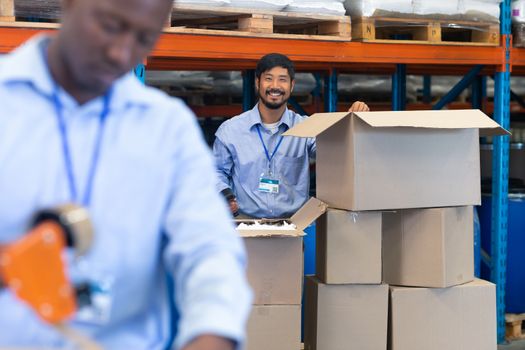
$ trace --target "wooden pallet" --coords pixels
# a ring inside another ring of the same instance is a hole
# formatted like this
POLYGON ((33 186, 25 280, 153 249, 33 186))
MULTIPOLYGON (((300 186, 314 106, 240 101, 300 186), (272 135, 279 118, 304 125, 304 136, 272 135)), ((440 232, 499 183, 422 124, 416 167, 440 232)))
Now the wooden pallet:
POLYGON ((525 334, 522 329, 522 324, 525 319, 525 313, 523 314, 505 314, 506 328, 506 337, 508 340, 512 340, 525 339, 525 334))
POLYGON ((367 17, 353 19, 352 24, 352 33, 354 40, 366 42, 389 43, 427 44, 485 46, 495 46, 499 45, 499 24, 495 23, 484 23, 468 21, 457 21, 437 20, 422 18, 401 18, 379 17, 371 18, 367 17))
POLYGON ((14 21, 15 19, 14 4, 14 0, 0 0, 0 21, 14 21))
POLYGON ((0 0, 0 21, 7 22, 13 22, 30 20, 40 22, 49 22, 51 23, 58 22, 60 15, 60 0, 47 0, 43 1, 37 0, 0 0))
MULTIPOLYGON (((211 8, 204 6, 175 4, 166 25, 165 31, 175 33, 263 37, 305 39, 337 41, 351 41, 351 22, 348 16, 336 16, 268 11, 253 9, 222 7, 211 8)), ((60 16, 60 0, 39 1, 35 0, 0 0, 0 22, 12 22, 25 21, 29 19, 41 22, 57 22, 60 16)))
POLYGON ((187 32, 199 34, 217 35, 258 36, 280 38, 311 39, 337 41, 351 41, 351 22, 349 16, 335 16, 267 11, 253 9, 233 8, 227 7, 210 9, 206 7, 193 5, 174 5, 171 17, 171 25, 170 32, 187 32))

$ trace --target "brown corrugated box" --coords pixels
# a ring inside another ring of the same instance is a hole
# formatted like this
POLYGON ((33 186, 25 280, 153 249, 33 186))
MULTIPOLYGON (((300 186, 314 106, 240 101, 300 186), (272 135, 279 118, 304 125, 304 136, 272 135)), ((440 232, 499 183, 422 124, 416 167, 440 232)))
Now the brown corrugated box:
POLYGON ((312 276, 307 276, 305 280, 305 331, 304 336, 305 350, 386 350, 387 342, 388 296, 388 286, 384 284, 380 285, 329 285, 321 283, 318 279, 312 276))
POLYGON ((389 350, 497 350, 496 329, 496 301, 495 284, 480 280, 475 281, 458 286, 447 288, 425 288, 391 287, 390 301, 391 305, 389 339, 389 350))
POLYGON ((471 205, 480 204, 480 179, 479 128, 486 134, 503 134, 508 133, 495 122, 479 110, 453 110, 447 111, 360 112, 356 113, 318 113, 287 131, 284 136, 316 137, 317 147, 317 197, 331 207, 356 211, 471 205))
POLYGON ((326 205, 322 202, 315 198, 311 198, 308 202, 291 217, 289 221, 296 225, 296 230, 237 230, 245 242, 248 258, 247 276, 254 293, 254 305, 300 305, 301 301, 303 274, 303 245, 302 238, 304 234, 303 230, 326 210, 326 205))
POLYGON ((380 284, 382 280, 381 243, 382 234, 381 229, 381 212, 353 212, 329 208, 327 212, 318 219, 316 227, 317 232, 316 247, 316 275, 323 283, 332 284, 380 284))
POLYGON ((393 285, 431 287, 447 287, 468 282, 474 280, 473 235, 473 208, 469 206, 459 207, 403 210, 383 213, 383 282, 393 285))
POLYGON ((301 311, 301 305, 255 305, 250 315, 247 326, 247 339, 246 350, 300 350, 301 311))

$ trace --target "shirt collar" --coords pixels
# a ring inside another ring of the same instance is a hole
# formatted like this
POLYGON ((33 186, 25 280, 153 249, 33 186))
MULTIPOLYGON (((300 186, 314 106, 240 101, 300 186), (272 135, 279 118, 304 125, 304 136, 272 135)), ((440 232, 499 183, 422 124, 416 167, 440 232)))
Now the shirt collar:
MULTIPOLYGON (((4 58, 0 66, 0 84, 5 83, 27 83, 31 85, 42 94, 48 97, 52 96, 55 90, 55 86, 45 58, 42 46, 48 42, 51 37, 47 35, 40 34, 30 39, 4 58)), ((119 107, 116 105, 139 104, 144 104, 148 105, 153 102, 150 94, 142 83, 131 72, 113 82, 112 90, 113 88, 112 96, 111 107, 119 107)))
MULTIPOLYGON (((258 107, 259 103, 257 103, 253 109, 249 111, 249 127, 250 129, 254 127, 254 126, 258 124, 262 124, 262 120, 258 107)), ((285 124, 288 128, 290 128, 292 124, 292 120, 290 114, 290 112, 287 107, 286 107, 280 120, 278 126, 280 127, 281 124, 285 124)))

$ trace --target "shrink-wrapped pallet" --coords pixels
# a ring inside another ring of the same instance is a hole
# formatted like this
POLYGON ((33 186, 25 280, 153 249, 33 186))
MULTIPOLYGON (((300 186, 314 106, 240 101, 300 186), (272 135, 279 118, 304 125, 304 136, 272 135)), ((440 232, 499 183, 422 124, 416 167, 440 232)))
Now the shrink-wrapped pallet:
POLYGON ((303 13, 309 13, 319 15, 338 15, 342 16, 346 14, 346 10, 342 2, 338 0, 292 0, 291 2, 285 9, 286 12, 303 13))
POLYGON ((414 10, 412 0, 346 0, 344 4, 348 14, 353 17, 365 17, 388 16, 396 16, 402 17, 413 14, 414 10))

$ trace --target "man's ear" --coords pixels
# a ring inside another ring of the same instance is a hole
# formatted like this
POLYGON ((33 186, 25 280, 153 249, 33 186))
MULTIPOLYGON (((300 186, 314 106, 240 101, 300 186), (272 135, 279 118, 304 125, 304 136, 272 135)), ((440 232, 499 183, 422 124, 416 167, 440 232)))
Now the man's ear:
POLYGON ((290 92, 294 92, 293 91, 295 84, 295 80, 292 80, 291 83, 291 87, 290 92))

